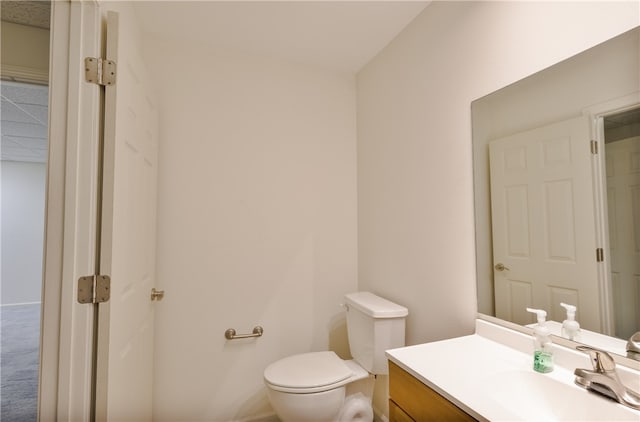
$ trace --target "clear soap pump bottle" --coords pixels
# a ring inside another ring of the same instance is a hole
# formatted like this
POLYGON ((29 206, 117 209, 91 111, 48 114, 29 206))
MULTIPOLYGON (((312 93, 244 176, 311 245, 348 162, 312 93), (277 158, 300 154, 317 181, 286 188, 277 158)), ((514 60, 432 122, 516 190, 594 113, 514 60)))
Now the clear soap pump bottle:
POLYGON ((549 330, 546 326, 546 311, 537 309, 527 308, 527 311, 537 314, 537 324, 534 328, 533 332, 534 340, 534 352, 533 369, 538 372, 545 373, 551 372, 553 369, 553 351, 552 347, 551 334, 549 330))
POLYGON ((562 337, 566 338, 573 341, 580 341, 580 325, 575 319, 576 310, 576 306, 568 304, 562 303, 560 305, 566 309, 567 313, 567 319, 564 320, 562 326, 562 337))

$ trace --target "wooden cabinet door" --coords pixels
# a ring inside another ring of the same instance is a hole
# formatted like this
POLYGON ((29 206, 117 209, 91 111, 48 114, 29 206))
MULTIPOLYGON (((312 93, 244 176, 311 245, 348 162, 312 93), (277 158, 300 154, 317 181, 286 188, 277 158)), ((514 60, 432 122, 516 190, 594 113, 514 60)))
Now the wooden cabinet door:
POLYGON ((419 421, 475 421, 475 419, 401 368, 389 360, 389 384, 390 406, 390 422, 400 422, 410 420, 419 421), (396 407, 402 408, 401 414, 396 407))

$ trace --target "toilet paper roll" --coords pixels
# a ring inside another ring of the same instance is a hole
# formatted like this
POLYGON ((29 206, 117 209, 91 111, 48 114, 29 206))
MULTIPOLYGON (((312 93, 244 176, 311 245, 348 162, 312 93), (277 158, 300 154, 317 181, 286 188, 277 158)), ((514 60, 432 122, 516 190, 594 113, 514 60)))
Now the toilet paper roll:
POLYGON ((346 398, 338 418, 338 422, 372 422, 374 416, 371 403, 369 399, 361 393, 357 393, 346 398))

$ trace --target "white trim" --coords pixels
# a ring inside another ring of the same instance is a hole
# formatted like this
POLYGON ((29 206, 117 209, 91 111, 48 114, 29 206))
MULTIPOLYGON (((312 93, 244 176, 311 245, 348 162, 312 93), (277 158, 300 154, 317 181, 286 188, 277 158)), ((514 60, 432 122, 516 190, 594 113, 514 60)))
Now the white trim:
POLYGON ((90 419, 93 306, 79 304, 76 299, 76 280, 81 276, 93 274, 95 269, 96 166, 98 125, 97 120, 99 89, 97 85, 86 83, 83 76, 83 57, 97 56, 100 51, 98 43, 99 27, 98 5, 94 0, 80 1, 59 0, 52 3, 52 23, 50 47, 49 145, 45 241, 45 258, 43 292, 43 315, 39 420, 82 421, 90 419))
POLYGON ((583 115, 589 116, 593 118, 601 117, 622 112, 635 106, 640 104, 640 91, 636 91, 620 97, 612 99, 611 100, 590 106, 582 110, 583 115))
POLYGON ((386 415, 380 410, 377 407, 373 406, 374 416, 374 422, 389 422, 388 416, 386 415))
POLYGON ((4 304, 0 304, 0 308, 7 307, 19 306, 28 305, 39 305, 43 302, 24 302, 20 303, 14 303, 4 304))
MULTIPOLYGON (((592 115, 589 116, 591 139, 596 142, 599 154, 592 155, 592 181, 595 199, 594 204, 594 211, 596 230, 596 246, 603 249, 607 256, 609 249, 608 218, 606 182, 606 175, 604 153, 604 142, 603 129, 600 120, 592 115)), ((603 262, 597 263, 598 281, 598 295, 600 299, 600 332, 607 335, 613 335, 614 329, 613 300, 612 302, 612 284, 610 266, 610 259, 606 256, 603 262)))
POLYGON ((8 79, 23 82, 42 84, 47 84, 49 80, 49 72, 45 69, 36 69, 28 67, 6 64, 2 64, 1 75, 3 79, 8 79))
POLYGON ((611 261, 608 257, 609 241, 608 206, 607 208, 605 158, 604 154, 605 146, 603 117, 613 114, 619 113, 640 105, 640 90, 624 96, 590 106, 582 110, 582 114, 589 117, 591 125, 591 136, 597 143, 599 153, 593 157, 593 182, 596 198, 595 210, 596 216, 596 233, 598 245, 605 250, 605 261, 598 267, 599 289, 599 294, 601 298, 601 333, 608 335, 614 335, 615 321, 613 313, 613 299, 611 273, 611 261))
POLYGON ((232 421, 234 422, 278 422, 281 420, 277 416, 275 412, 272 411, 268 412, 264 412, 247 418, 243 418, 232 421))
POLYGON ((60 332, 60 318, 63 250, 65 157, 67 112, 66 108, 68 83, 67 78, 68 73, 70 10, 70 4, 65 1, 52 1, 50 40, 49 129, 49 146, 48 153, 45 210, 46 214, 45 225, 42 300, 40 374, 38 414, 38 420, 56 420, 58 412, 58 379, 60 332), (57 106, 53 108, 54 99, 57 106))

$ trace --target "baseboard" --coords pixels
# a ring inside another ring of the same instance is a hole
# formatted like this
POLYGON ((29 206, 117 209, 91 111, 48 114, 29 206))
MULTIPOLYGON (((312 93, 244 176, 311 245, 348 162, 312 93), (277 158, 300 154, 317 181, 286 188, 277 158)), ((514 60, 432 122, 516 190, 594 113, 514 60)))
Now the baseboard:
MULTIPOLYGON (((273 412, 272 414, 268 414, 260 416, 256 418, 248 419, 244 419, 240 421, 235 422, 280 422, 277 416, 273 412)), ((374 422, 389 422, 388 417, 378 410, 379 409, 374 408, 374 422)))
POLYGON ((26 302, 22 303, 16 303, 4 304, 0 304, 0 308, 3 307, 21 306, 24 305, 41 305, 41 302, 26 302))
POLYGON ((387 416, 385 414, 375 407, 373 407, 374 415, 374 422, 389 422, 389 420, 387 416))
POLYGON ((265 413, 267 414, 258 415, 260 416, 250 418, 246 418, 239 420, 235 421, 238 422, 281 422, 275 413, 265 413))

